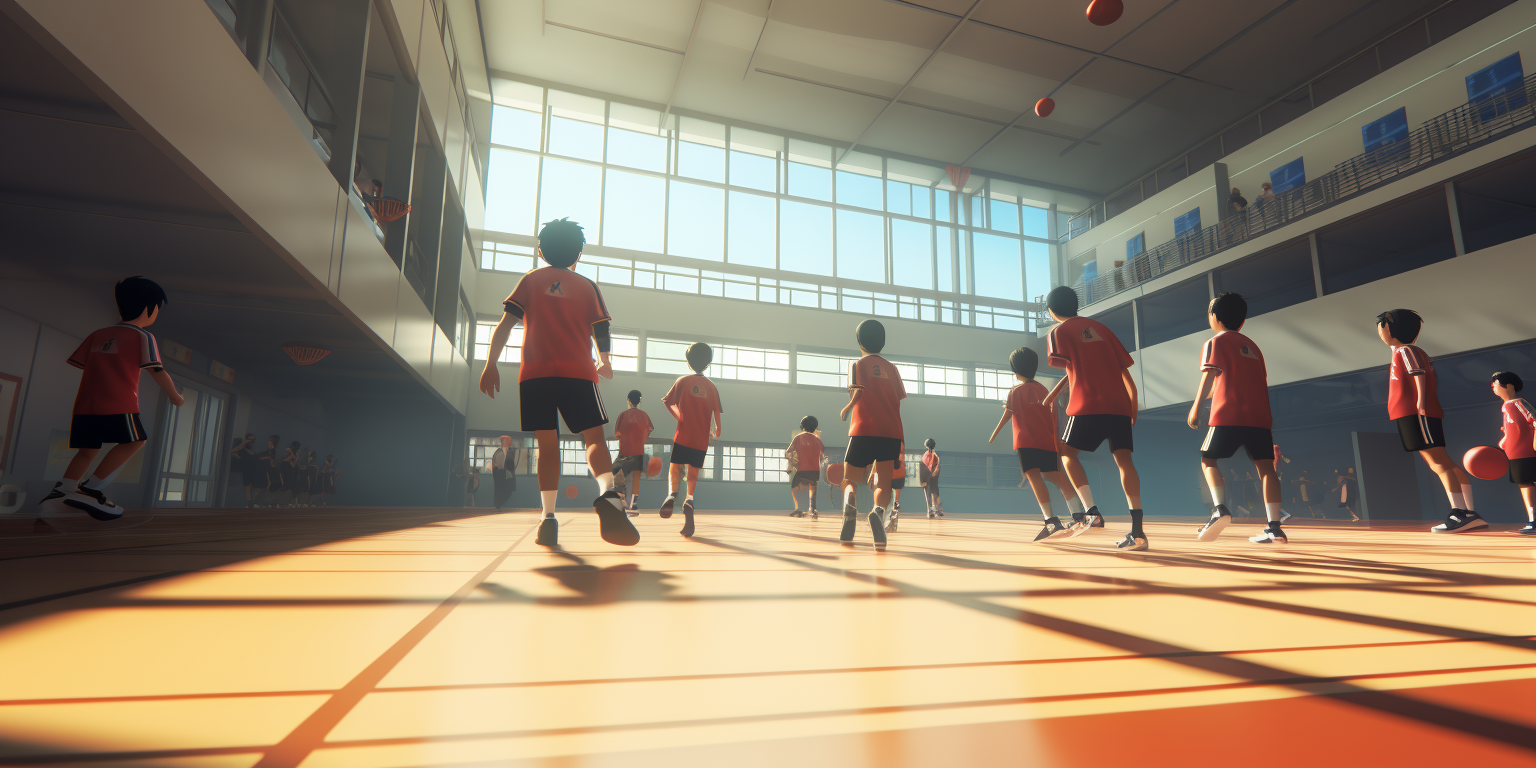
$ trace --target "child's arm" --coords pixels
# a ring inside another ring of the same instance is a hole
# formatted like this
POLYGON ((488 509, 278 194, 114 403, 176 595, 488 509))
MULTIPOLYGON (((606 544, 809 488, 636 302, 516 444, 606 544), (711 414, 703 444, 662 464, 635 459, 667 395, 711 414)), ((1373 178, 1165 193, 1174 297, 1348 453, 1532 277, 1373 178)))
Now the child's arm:
POLYGON ((992 443, 997 435, 1002 429, 1012 419, 1013 415, 1011 411, 1005 410, 1004 411, 1003 415, 988 440, 989 444, 992 443))
POLYGON ((840 413, 840 420, 844 421, 848 420, 849 414, 854 405, 859 401, 862 395, 863 388, 853 390, 848 404, 844 407, 840 413))
POLYGON ((164 390, 172 404, 179 407, 184 404, 184 398, 177 390, 173 381, 163 368, 152 370, 151 375, 154 381, 164 390))
POLYGON ((1134 425, 1137 419, 1139 408, 1138 393, 1134 378, 1130 373, 1129 368, 1122 369, 1122 379, 1132 405, 1131 423, 1134 425))
POLYGON ((1054 407, 1054 402, 1062 391, 1068 387, 1068 377, 1063 376, 1042 400, 1043 404, 1049 407, 1054 407))
POLYGON ((1214 382, 1214 370, 1203 370, 1201 377, 1198 392, 1189 412, 1186 422, 1191 429, 1199 429, 1199 409, 1204 400, 1209 396, 1211 388, 1214 382))
POLYGON ((500 378, 497 363, 513 329, 520 323, 521 317, 508 312, 503 314, 492 335, 485 365, 479 381, 479 388, 481 392, 494 399, 496 393, 500 388, 500 378))
POLYGON ((723 413, 718 411, 714 413, 714 427, 712 436, 717 439, 720 437, 723 427, 723 413))

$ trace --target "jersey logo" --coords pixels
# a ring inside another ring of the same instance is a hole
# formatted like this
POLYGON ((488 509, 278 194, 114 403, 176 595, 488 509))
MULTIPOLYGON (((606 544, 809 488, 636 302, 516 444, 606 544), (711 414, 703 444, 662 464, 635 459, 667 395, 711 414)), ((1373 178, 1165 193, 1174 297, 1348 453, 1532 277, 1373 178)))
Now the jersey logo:
POLYGON ((99 353, 108 354, 117 354, 117 339, 110 337, 105 339, 98 350, 99 353))
POLYGON ((1088 342, 1094 342, 1103 341, 1103 337, 1099 335, 1093 327, 1084 325, 1081 336, 1083 341, 1088 342))
POLYGON ((888 374, 880 364, 871 364, 871 376, 878 378, 889 378, 888 374))
POLYGON ((562 286, 562 281, 555 281, 545 290, 546 295, 557 296, 565 296, 562 286))
POLYGON ((702 389, 700 385, 696 384, 692 386, 691 392, 692 396, 697 397, 703 397, 702 389))
POLYGON ((1258 356, 1251 346, 1246 344, 1240 345, 1240 355, 1253 359, 1258 359, 1258 356))

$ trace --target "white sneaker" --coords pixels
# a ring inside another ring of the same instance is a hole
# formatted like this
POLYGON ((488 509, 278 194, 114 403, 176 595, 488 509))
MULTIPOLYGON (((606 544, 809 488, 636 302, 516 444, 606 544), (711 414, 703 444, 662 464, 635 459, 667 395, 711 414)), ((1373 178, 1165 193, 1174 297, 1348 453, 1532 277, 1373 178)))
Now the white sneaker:
POLYGON ((1251 543, 1260 544, 1284 544, 1288 543, 1288 539, 1284 533, 1280 531, 1273 531, 1267 528, 1256 535, 1248 538, 1251 543))
POLYGON ((1453 509, 1444 522, 1431 528, 1431 532, 1440 533, 1464 533, 1488 528, 1487 522, 1476 513, 1468 510, 1453 509))
POLYGON ((1198 541, 1205 542, 1215 541, 1231 522, 1232 518, 1230 513, 1225 505, 1217 505, 1214 510, 1215 514, 1197 531, 1196 537, 1198 541))

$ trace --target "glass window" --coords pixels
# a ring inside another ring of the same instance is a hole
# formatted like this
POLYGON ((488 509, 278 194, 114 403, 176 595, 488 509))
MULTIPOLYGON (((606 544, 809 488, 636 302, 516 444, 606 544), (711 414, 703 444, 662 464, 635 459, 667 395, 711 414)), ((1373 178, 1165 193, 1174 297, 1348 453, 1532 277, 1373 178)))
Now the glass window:
POLYGON ((678 151, 677 168, 677 175, 721 183, 725 182, 725 150, 716 147, 679 140, 677 144, 678 151))
POLYGON ((948 190, 937 189, 933 190, 935 217, 938 221, 951 222, 950 210, 951 200, 951 194, 948 190))
POLYGON ((732 263, 743 264, 771 269, 775 267, 775 243, 776 225, 775 200, 771 197, 741 192, 731 191, 729 195, 727 260, 732 263))
POLYGON ((1019 206, 1014 203, 993 199, 988 201, 990 206, 990 227, 995 230, 1015 233, 1019 233, 1019 206))
POLYGON ((913 186, 908 183, 886 180, 886 189, 887 210, 893 213, 913 215, 913 186))
POLYGON ((536 151, 540 149, 540 134, 541 124, 540 113, 531 111, 496 105, 493 108, 491 143, 528 149, 536 151))
POLYGON ((858 357, 799 352, 795 357, 797 383, 805 385, 847 388, 849 383, 848 372, 851 365, 858 357))
POLYGON ((533 247, 501 243, 486 242, 482 251, 481 269, 507 272, 524 273, 532 270, 536 259, 533 247))
POLYGON ((662 252, 664 245, 665 200, 666 182, 663 178, 619 171, 610 169, 606 173, 603 242, 607 246, 654 253, 662 252))
POLYGON ((785 200, 780 202, 780 249, 779 268, 784 270, 829 276, 833 275, 833 210, 827 207, 785 200))
POLYGON ((839 170, 836 174, 836 199, 838 203, 879 210, 883 207, 880 178, 839 170))
MULTIPOLYGON (((789 383, 789 354, 787 350, 770 349, 712 343, 713 360, 705 372, 710 378, 764 382, 789 383)), ((647 372, 687 375, 694 372, 687 365, 685 354, 687 348, 692 342, 661 339, 647 339, 646 352, 647 372)))
POLYGON ((793 162, 788 164, 788 175, 789 195, 830 202, 832 198, 832 173, 829 169, 793 162))
POLYGON ((1033 297, 1042 297, 1049 292, 1051 288, 1049 246, 1043 243, 1024 242, 1024 260, 1026 296, 1033 297))
POLYGON ((540 187, 539 222, 546 222, 561 218, 569 218, 584 227, 587 242, 600 242, 600 209, 602 174, 601 167, 554 159, 546 159, 540 187))
POLYGON ((965 369, 928 364, 895 362, 906 390, 910 394, 916 394, 961 397, 966 397, 965 369))
POLYGON ((720 454, 720 480, 730 482, 744 482, 746 478, 746 448, 742 446, 732 446, 722 445, 717 447, 720 454))
POLYGON ((1024 205, 1022 209, 1022 234, 1045 239, 1049 237, 1048 223, 1049 213, 1047 209, 1024 205))
POLYGON ((1209 300, 1207 280, 1203 276, 1146 296, 1138 300, 1140 311, 1140 335, 1143 348, 1203 331, 1209 331, 1207 312, 1209 300))
POLYGON ((1310 245, 1306 239, 1301 239, 1258 255, 1244 261, 1221 268, 1215 275, 1218 292, 1227 291, 1242 294, 1248 305, 1248 317, 1253 317, 1315 298, 1316 290, 1312 266, 1310 245))
POLYGON ((1456 198, 1466 251, 1471 252, 1502 243, 1536 234, 1536 190, 1529 180, 1536 177, 1536 154, 1526 153, 1499 164, 1484 168, 1456 182, 1456 198))
POLYGON ((982 198, 978 195, 969 195, 964 197, 968 200, 967 209, 968 215, 967 222, 970 226, 977 227, 986 227, 985 215, 985 211, 982 198))
POLYGON ((639 132, 609 127, 608 132, 608 141, 607 154, 609 163, 662 173, 666 172, 667 142, 665 138, 639 132))
POLYGON ((976 398, 1004 401, 1016 382, 1014 375, 1010 370, 1003 370, 984 368, 977 368, 973 371, 975 376, 976 398))
POLYGON ((1092 317, 1104 324, 1116 337, 1128 352, 1135 351, 1137 347, 1135 332, 1134 306, 1130 301, 1120 306, 1098 315, 1092 317))
MULTIPOLYGON (((639 350, 638 337, 629 335, 611 334, 610 361, 613 370, 633 372, 638 371, 639 350)), ((594 357, 596 357, 596 352, 594 348, 594 357)))
POLYGON ((871 282, 885 282, 884 258, 885 254, 884 231, 884 220, 882 216, 839 210, 837 214, 836 243, 837 276, 871 282))
POLYGON ((1361 215, 1317 234, 1320 265, 1325 293, 1334 293, 1454 257, 1449 215, 1442 188, 1435 187, 1427 194, 1361 215))
POLYGON ((932 212, 931 209, 930 190, 926 186, 914 185, 912 189, 912 215, 923 217, 930 217, 932 212))
POLYGON ((485 225, 488 230, 527 235, 535 234, 535 208, 539 174, 539 158, 533 155, 502 149, 491 149, 490 166, 486 197, 485 225))
MULTIPOLYGON (((499 361, 503 363, 520 364, 524 329, 519 326, 512 329, 499 361)), ((475 360, 485 361, 489 354, 489 346, 497 323, 478 322, 476 327, 475 360)))
POLYGON ((593 123, 556 116, 550 116, 550 137, 548 153, 595 161, 601 161, 603 157, 603 127, 593 123))
POLYGON ((754 452, 754 481, 759 482, 782 482, 788 479, 788 464, 784 452, 785 448, 769 447, 755 447, 754 452))
POLYGON ((730 184, 770 192, 777 191, 777 162, 775 158, 742 151, 731 151, 729 161, 730 167, 729 172, 730 184))
POLYGON ((947 227, 936 227, 936 237, 935 241, 937 274, 937 290, 951 292, 955 290, 954 281, 954 262, 952 252, 952 244, 953 230, 947 227))
POLYGON ((933 289, 933 252, 932 245, 933 229, 932 225, 892 218, 892 282, 897 285, 927 289, 933 289))
POLYGON ((1023 285, 1020 261, 1020 240, 982 233, 973 233, 975 281, 975 295, 1023 301, 1023 285))
POLYGON ((668 252, 679 256, 717 261, 723 260, 724 240, 724 191, 716 188, 674 181, 670 185, 668 219, 668 252))
POLYGON ((585 476, 589 469, 583 439, 560 439, 561 475, 576 477, 585 476))

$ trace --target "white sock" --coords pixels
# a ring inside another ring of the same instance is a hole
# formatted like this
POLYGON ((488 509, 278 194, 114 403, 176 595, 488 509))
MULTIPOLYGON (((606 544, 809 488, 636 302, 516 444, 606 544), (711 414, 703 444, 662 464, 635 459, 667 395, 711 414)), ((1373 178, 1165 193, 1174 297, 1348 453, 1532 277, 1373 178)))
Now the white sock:
POLYGON ((1048 519, 1053 516, 1052 505, 1048 500, 1046 503, 1041 505, 1041 510, 1044 518, 1048 519))
POLYGON ((80 480, 76 479, 63 478, 61 488, 64 493, 71 493, 77 491, 80 480))
POLYGON ((1093 498, 1091 490, 1087 484, 1076 488, 1082 504, 1086 507, 1090 508, 1094 506, 1093 498))
POLYGON ((1465 501, 1462 493, 1456 492, 1447 492, 1452 509, 1465 509, 1465 501))
POLYGON ((1212 497, 1213 505, 1224 505, 1226 502, 1225 485, 1209 485, 1212 497))
POLYGON ((695 499, 692 493, 688 493, 685 498, 685 502, 691 502, 695 499))
POLYGON ((1462 495, 1465 505, 1463 509, 1470 511, 1474 510, 1473 494, 1472 487, 1466 483, 1461 484, 1462 491, 1462 495))
POLYGON ((1271 522, 1280 520, 1281 516, 1281 504, 1277 502, 1273 503, 1265 502, 1266 519, 1271 522))
POLYGON ((1536 506, 1527 506, 1528 517, 1528 521, 1532 522, 1536 522, 1536 506))
POLYGON ((545 518, 552 518, 555 514, 556 503, 558 491, 556 490, 540 491, 543 514, 545 518))
POLYGON ((610 490, 614 488, 615 480, 612 472, 607 472, 596 476, 596 480, 599 488, 600 495, 606 494, 610 490))
POLYGON ((1066 501, 1069 513, 1076 514, 1085 512, 1083 504, 1080 498, 1075 497, 1066 501))

